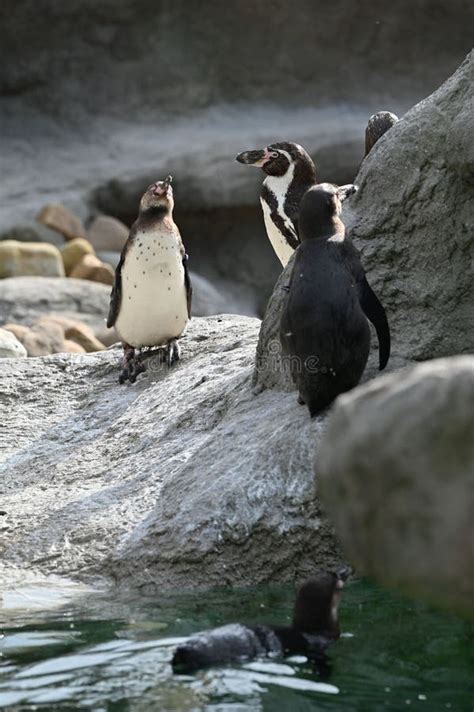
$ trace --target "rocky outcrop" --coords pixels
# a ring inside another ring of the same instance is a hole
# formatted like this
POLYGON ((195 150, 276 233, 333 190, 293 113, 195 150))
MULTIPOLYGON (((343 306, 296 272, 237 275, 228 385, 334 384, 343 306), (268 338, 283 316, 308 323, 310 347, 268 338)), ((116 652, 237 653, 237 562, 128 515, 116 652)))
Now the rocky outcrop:
POLYGON ((361 252, 371 283, 381 296, 389 316, 395 353, 412 361, 474 351, 474 283, 472 267, 474 258, 474 233, 472 229, 472 205, 474 198, 474 164, 472 147, 466 137, 474 134, 474 51, 452 77, 433 94, 410 110, 392 129, 379 140, 363 163, 356 180, 360 191, 347 202, 343 217, 361 252))
POLYGON ((119 349, 91 355, 50 356, 34 363, 28 360, 4 361, 0 403, 10 413, 2 440, 4 460, 0 478, 4 486, 2 505, 9 534, 2 539, 1 558, 6 565, 33 566, 43 571, 84 579, 107 576, 124 585, 164 589, 207 587, 214 585, 285 581, 309 575, 316 568, 340 560, 337 543, 315 500, 312 471, 321 425, 295 404, 293 395, 267 391, 256 397, 252 392, 250 380, 259 321, 240 317, 215 317, 193 320, 182 344, 182 362, 169 371, 151 358, 147 373, 132 387, 118 385, 119 349))
POLYGON ((466 356, 432 361, 379 379, 338 398, 321 445, 316 471, 318 487, 347 554, 359 572, 443 606, 474 616, 474 549, 473 545, 474 431, 474 356, 466 356))
POLYGON ((290 283, 294 260, 294 256, 292 256, 277 281, 267 306, 260 330, 256 352, 255 365, 252 381, 256 391, 268 388, 277 388, 288 391, 296 390, 287 362, 282 358, 283 354, 280 339, 280 321, 287 293, 285 289, 290 283))

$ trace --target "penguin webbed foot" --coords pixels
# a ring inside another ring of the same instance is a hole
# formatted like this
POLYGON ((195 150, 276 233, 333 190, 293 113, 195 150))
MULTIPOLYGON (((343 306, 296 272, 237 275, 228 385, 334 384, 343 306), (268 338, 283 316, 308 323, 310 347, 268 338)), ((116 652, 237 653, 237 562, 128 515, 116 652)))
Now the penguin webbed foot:
POLYGON ((127 344, 124 344, 124 353, 122 363, 122 370, 119 376, 119 383, 122 384, 128 380, 131 384, 135 383, 137 376, 146 370, 146 366, 141 359, 141 354, 137 356, 135 354, 135 349, 127 344))

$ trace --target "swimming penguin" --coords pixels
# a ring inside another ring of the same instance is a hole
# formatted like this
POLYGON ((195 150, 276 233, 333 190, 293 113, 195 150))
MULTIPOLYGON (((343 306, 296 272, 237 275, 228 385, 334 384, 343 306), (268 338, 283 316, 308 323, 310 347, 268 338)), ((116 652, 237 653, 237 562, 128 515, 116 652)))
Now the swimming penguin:
POLYGON ((119 378, 120 384, 127 380, 133 383, 139 373, 146 369, 140 356, 135 356, 135 349, 146 347, 165 347, 168 366, 181 357, 177 339, 183 334, 191 314, 192 289, 187 266, 187 258, 178 227, 174 223, 172 215, 174 204, 171 183, 173 177, 169 176, 163 181, 159 181, 149 186, 141 199, 138 217, 133 225, 117 266, 112 291, 107 326, 114 326, 123 344, 124 353, 121 373, 119 378))
POLYGON ((303 654, 312 659, 322 655, 331 642, 339 637, 338 609, 345 581, 351 572, 350 568, 346 567, 335 573, 322 572, 302 585, 297 594, 291 626, 278 626, 231 624, 193 635, 175 650, 171 663, 174 671, 178 673, 190 672, 207 666, 246 661, 261 656, 269 656, 273 657, 298 654, 303 654))
POLYGON ((366 157, 375 144, 383 134, 387 132, 393 125, 399 121, 398 117, 394 113, 387 111, 381 111, 374 114, 369 118, 365 134, 365 155, 366 157))
POLYGON ((315 164, 302 146, 291 142, 281 142, 272 144, 263 149, 246 151, 237 155, 236 160, 241 163, 261 168, 267 175, 263 183, 260 197, 267 234, 277 256, 284 267, 300 243, 298 221, 300 202, 305 192, 317 182, 315 164))
POLYGON ((300 233, 302 241, 295 258, 287 296, 283 308, 280 326, 280 339, 294 381, 299 389, 300 403, 306 403, 312 417, 324 409, 340 394, 354 387, 360 380, 368 359, 370 343, 370 332, 366 317, 375 325, 379 341, 379 366, 381 370, 386 366, 390 352, 390 332, 384 309, 368 283, 356 249, 353 245, 340 218, 342 201, 357 190, 354 185, 337 186, 324 183, 310 189, 302 200, 300 214, 300 233))

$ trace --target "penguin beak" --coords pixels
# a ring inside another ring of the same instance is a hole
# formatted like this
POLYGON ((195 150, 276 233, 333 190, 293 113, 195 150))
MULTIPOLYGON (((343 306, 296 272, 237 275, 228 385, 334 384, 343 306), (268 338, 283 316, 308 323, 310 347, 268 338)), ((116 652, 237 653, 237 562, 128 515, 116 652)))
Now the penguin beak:
POLYGON ((172 178, 171 176, 167 176, 167 178, 163 181, 158 182, 154 184, 152 191, 153 195, 158 196, 166 196, 170 190, 172 178))
POLYGON ((267 161, 275 157, 273 153, 266 148, 262 150, 253 150, 245 151, 237 155, 235 160, 243 164, 244 164, 260 168, 264 166, 267 161))

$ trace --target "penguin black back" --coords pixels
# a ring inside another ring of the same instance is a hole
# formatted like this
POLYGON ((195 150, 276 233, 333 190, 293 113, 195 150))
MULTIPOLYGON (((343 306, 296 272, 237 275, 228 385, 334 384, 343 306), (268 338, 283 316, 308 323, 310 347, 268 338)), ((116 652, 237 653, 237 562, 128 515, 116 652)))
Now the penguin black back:
POLYGON ((343 586, 350 572, 347 567, 335 573, 329 572, 321 572, 301 586, 296 597, 291 626, 268 626, 264 625, 248 626, 238 623, 223 626, 194 635, 176 649, 172 659, 172 667, 175 672, 190 672, 206 666, 249 660, 259 656, 279 656, 297 654, 306 654, 310 659, 318 660, 331 642, 339 637, 339 627, 337 614, 343 586))
POLYGON ((292 377, 299 389, 300 401, 306 403, 312 417, 324 409, 341 393, 350 389, 359 382, 367 362, 370 344, 370 332, 360 300, 367 288, 376 299, 367 283, 357 253, 346 233, 340 217, 342 201, 357 190, 351 185, 339 187, 329 184, 320 184, 308 190, 302 201, 300 211, 300 235, 302 243, 298 249, 294 264, 289 291, 282 314, 280 333, 283 350, 287 357, 292 377))

